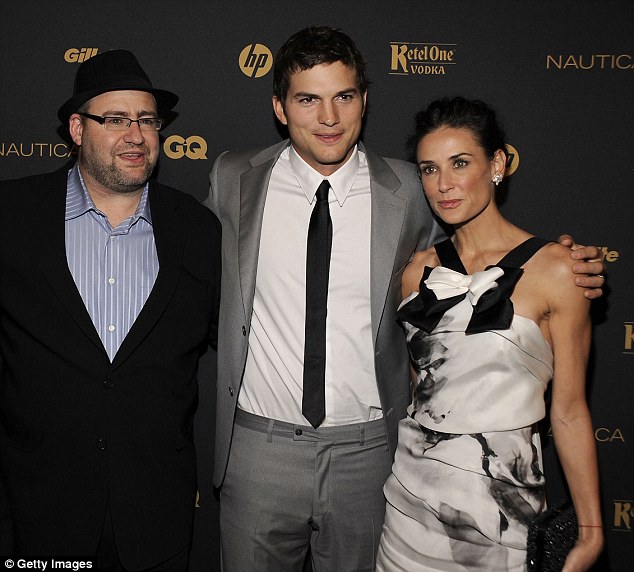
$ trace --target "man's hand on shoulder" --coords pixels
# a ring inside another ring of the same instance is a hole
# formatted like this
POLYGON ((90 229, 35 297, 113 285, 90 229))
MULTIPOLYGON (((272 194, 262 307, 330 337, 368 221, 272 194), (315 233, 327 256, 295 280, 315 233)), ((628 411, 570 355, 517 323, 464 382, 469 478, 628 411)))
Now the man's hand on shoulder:
POLYGON ((572 266, 572 270, 575 275, 575 284, 580 287, 586 288, 584 294, 587 299, 595 299, 600 297, 604 294, 602 289, 605 282, 604 274, 605 268, 600 250, 595 246, 585 246, 576 244, 570 235, 564 234, 559 237, 558 242, 563 245, 569 247, 571 251, 570 255, 574 262, 572 266))

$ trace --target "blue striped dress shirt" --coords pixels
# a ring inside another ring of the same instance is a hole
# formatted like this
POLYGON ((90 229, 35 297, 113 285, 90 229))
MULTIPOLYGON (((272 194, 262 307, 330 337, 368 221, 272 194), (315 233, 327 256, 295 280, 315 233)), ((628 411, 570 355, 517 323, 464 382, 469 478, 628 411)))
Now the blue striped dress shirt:
POLYGON ((154 285, 159 269, 148 198, 148 183, 144 188, 136 213, 122 222, 115 228, 111 227, 105 214, 96 208, 86 188, 77 164, 69 172, 68 179, 65 218, 65 234, 66 252, 69 268, 89 314, 111 362, 142 309, 154 285))

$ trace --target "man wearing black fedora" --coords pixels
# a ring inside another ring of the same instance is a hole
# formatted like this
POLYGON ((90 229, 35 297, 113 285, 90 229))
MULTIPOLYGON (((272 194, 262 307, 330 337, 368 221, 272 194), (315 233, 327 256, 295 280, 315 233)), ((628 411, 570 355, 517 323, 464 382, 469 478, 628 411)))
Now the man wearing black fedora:
POLYGON ((0 475, 10 516, 16 557, 96 556, 101 570, 186 570, 196 492, 196 469, 192 427, 197 398, 197 363, 202 351, 216 344, 220 272, 220 226, 215 216, 190 196, 149 179, 158 158, 161 116, 177 103, 177 95, 154 87, 132 53, 120 49, 96 55, 79 66, 72 96, 57 112, 80 151, 72 169, 0 183, 0 475))

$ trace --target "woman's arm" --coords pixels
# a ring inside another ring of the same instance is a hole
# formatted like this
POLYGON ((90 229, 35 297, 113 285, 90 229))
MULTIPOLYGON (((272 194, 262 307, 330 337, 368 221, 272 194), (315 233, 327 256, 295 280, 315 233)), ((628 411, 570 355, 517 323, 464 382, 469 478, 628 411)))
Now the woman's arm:
POLYGON ((589 302, 582 290, 575 286, 570 279, 569 253, 561 248, 556 247, 549 250, 553 260, 549 266, 544 290, 550 311, 548 326, 554 350, 554 371, 550 417, 555 446, 568 484, 579 522, 579 539, 566 560, 563 572, 586 571, 595 561, 603 548, 603 535, 600 505, 596 451, 591 420, 585 393, 585 376, 591 336, 591 324, 589 314, 589 302))

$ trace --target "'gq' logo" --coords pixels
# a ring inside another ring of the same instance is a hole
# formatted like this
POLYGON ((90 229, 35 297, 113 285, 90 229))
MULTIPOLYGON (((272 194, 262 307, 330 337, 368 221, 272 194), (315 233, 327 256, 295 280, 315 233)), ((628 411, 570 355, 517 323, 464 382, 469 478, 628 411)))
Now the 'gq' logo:
POLYGON ((242 72, 249 77, 254 78, 258 78, 267 74, 270 70, 272 66, 273 58, 271 51, 265 46, 261 44, 248 44, 241 52, 239 58, 239 65, 242 72))
POLYGON ((207 151, 207 143, 204 138, 197 136, 191 136, 186 139, 178 135, 172 135, 166 139, 163 145, 163 149, 166 155, 172 159, 180 159, 185 156, 192 160, 203 159, 207 159, 206 153, 207 151))

